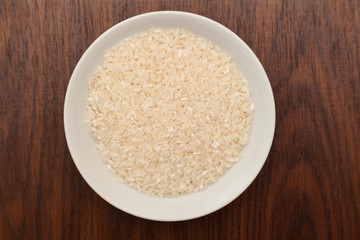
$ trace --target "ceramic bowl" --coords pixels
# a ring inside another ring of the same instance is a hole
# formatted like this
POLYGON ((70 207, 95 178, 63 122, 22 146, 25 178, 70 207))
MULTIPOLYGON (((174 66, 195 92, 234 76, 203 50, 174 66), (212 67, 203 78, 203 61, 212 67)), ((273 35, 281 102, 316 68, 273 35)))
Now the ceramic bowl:
POLYGON ((239 196, 253 181, 260 171, 266 160, 273 140, 275 125, 275 106, 271 86, 263 67, 251 49, 234 33, 222 25, 208 18, 191 13, 170 11, 162 11, 143 14, 125 20, 112 27, 95 40, 82 56, 74 70, 67 88, 64 107, 64 124, 67 143, 73 160, 81 175, 93 190, 105 200, 117 208, 130 214, 147 219, 163 221, 178 221, 196 218, 213 212, 225 206, 239 196), (94 141, 87 131, 84 124, 86 109, 86 100, 88 93, 88 80, 102 60, 106 51, 119 42, 131 35, 149 30, 151 28, 182 28, 208 40, 230 55, 244 76, 248 81, 252 99, 255 106, 252 125, 251 137, 249 143, 242 151, 242 158, 216 182, 204 190, 194 193, 172 198, 148 196, 120 182, 107 168, 99 156, 94 141))

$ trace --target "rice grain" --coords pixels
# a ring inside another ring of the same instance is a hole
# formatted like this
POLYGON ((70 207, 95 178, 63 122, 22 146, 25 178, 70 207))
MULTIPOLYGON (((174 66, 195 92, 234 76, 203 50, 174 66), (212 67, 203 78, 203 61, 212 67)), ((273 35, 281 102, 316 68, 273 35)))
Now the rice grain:
POLYGON ((124 183, 146 194, 161 196, 175 196, 203 190, 218 179, 239 160, 241 149, 248 143, 251 129, 252 114, 254 110, 247 81, 243 77, 229 56, 211 43, 183 29, 152 29, 147 32, 135 35, 124 40, 109 50, 89 82, 86 122, 89 132, 95 139, 99 153, 107 167, 124 183))

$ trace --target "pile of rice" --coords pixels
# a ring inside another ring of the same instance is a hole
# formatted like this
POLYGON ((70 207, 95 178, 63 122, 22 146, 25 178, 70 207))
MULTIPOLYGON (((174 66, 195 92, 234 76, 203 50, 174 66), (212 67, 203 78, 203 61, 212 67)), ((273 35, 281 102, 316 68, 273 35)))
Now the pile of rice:
POLYGON ((250 137, 252 114, 254 107, 251 101, 248 85, 229 56, 211 43, 182 29, 152 29, 147 32, 130 37, 115 46, 105 54, 104 59, 89 82, 89 92, 87 100, 87 112, 86 121, 89 131, 96 141, 98 150, 107 167, 126 184, 146 194, 161 196, 175 196, 202 190, 220 178, 239 158, 240 151, 248 142, 250 137))

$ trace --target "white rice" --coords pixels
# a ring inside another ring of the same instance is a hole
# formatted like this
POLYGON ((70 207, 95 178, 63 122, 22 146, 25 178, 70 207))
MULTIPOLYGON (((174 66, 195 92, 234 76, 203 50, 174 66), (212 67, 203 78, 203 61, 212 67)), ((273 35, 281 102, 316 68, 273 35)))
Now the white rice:
POLYGON ((115 46, 105 54, 104 59, 89 82, 89 90, 86 121, 89 131, 96 141, 98 150, 107 167, 124 183, 146 194, 161 196, 175 196, 202 190, 217 180, 235 163, 239 160, 241 149, 249 142, 252 114, 254 107, 251 101, 248 85, 229 56, 211 43, 182 29, 152 29, 147 32, 130 37, 115 46))

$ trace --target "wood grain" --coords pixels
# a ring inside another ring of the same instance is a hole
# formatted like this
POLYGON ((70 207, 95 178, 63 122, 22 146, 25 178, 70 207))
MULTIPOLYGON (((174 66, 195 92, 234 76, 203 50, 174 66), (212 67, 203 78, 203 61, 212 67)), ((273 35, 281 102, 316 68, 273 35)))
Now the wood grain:
POLYGON ((297 0, 274 0, 252 1, 248 0, 200 1, 141 0, 129 1, 54 1, 39 0, 15 1, 1 0, 0 8, 0 239, 360 239, 360 8, 359 0, 327 1, 297 0), (265 166, 257 178, 243 194, 227 206, 208 216, 184 222, 166 223, 150 221, 135 217, 114 208, 99 197, 83 180, 72 161, 65 140, 63 126, 63 104, 67 85, 74 67, 87 47, 102 33, 111 26, 134 15, 155 10, 177 10, 194 12, 218 21, 239 35, 254 51, 262 63, 269 77, 274 92, 277 110, 277 124, 273 146, 265 166))

